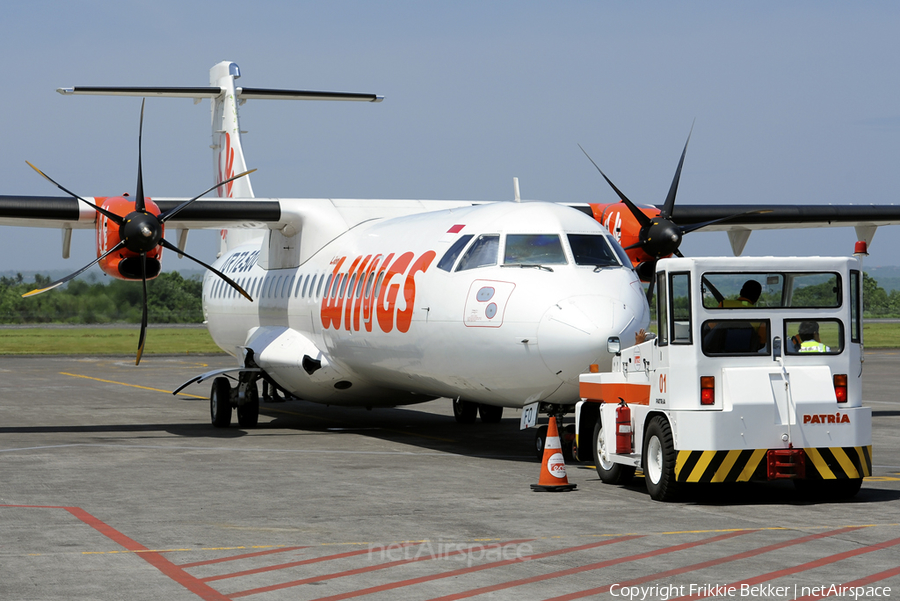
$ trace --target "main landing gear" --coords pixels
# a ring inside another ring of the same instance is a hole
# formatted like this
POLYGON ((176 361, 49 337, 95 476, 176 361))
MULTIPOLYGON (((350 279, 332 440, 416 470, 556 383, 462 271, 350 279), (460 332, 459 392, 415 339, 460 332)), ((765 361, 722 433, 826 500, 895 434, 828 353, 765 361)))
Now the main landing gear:
POLYGON ((503 407, 483 404, 457 398, 452 400, 454 417, 458 423, 465 424, 474 424, 479 414, 483 423, 498 423, 502 420, 503 407))
POLYGON ((242 373, 236 386, 232 387, 228 377, 218 377, 213 380, 210 395, 210 413, 212 426, 219 428, 226 428, 230 426, 233 408, 237 407, 238 422, 239 426, 245 428, 252 428, 257 425, 259 414, 259 393, 257 387, 255 374, 248 374, 242 373))
MULTIPOLYGON (((576 429, 574 424, 563 425, 563 418, 567 413, 564 406, 548 405, 541 405, 541 412, 547 413, 549 417, 556 418, 557 427, 560 438, 563 456, 566 461, 572 461, 576 459, 575 454, 575 437, 576 429)), ((543 425, 535 428, 535 438, 534 445, 535 455, 538 461, 542 461, 548 429, 548 425, 543 425)))

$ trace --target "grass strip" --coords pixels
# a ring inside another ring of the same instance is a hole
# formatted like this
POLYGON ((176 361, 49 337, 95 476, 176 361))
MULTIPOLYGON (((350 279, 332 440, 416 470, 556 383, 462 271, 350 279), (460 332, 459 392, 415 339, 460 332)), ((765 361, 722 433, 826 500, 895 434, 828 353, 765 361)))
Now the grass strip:
MULTIPOLYGON (((116 328, 42 328, 0 329, 0 355, 127 355, 137 353, 139 326, 116 328)), ((205 328, 155 328, 151 325, 148 329, 143 354, 213 354, 223 352, 215 344, 205 328)))

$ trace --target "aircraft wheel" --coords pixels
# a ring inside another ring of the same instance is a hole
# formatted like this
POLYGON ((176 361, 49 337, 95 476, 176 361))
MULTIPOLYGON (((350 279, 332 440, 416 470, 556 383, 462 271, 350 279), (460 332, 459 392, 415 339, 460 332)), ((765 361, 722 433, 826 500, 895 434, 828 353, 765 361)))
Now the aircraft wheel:
POLYGON ((478 404, 478 409, 482 422, 487 423, 498 423, 501 421, 503 412, 503 407, 482 404, 478 404))
POLYGON ((539 461, 543 461, 544 447, 545 447, 548 428, 548 426, 544 425, 538 427, 535 432, 535 445, 536 457, 539 461))
POLYGON ((244 405, 239 405, 237 409, 238 422, 241 427, 248 428, 253 428, 258 424, 259 410, 259 394, 255 382, 248 385, 245 394, 246 396, 244 405))
POLYGON ((454 416, 457 422, 463 424, 471 424, 475 423, 478 414, 479 404, 469 401, 465 401, 458 398, 452 400, 453 406, 453 410, 454 416))
POLYGON ((675 477, 675 467, 676 457, 670 425, 665 418, 658 416, 651 419, 647 428, 643 451, 643 470, 648 491, 652 499, 659 501, 667 501, 674 498, 677 490, 677 485, 675 477))
POLYGON ((636 468, 632 466, 623 465, 602 459, 603 452, 607 447, 610 441, 606 440, 605 430, 600 419, 598 419, 593 432, 593 457, 597 473, 603 483, 610 484, 626 484, 633 478, 636 468))
POLYGON ((232 410, 231 401, 231 387, 228 379, 224 377, 218 377, 213 380, 210 396, 210 406, 211 422, 214 427, 221 428, 226 428, 230 426, 232 410))
POLYGON ((795 489, 806 499, 810 501, 836 501, 850 499, 858 493, 861 487, 862 481, 861 477, 856 479, 826 480, 794 480, 795 489))

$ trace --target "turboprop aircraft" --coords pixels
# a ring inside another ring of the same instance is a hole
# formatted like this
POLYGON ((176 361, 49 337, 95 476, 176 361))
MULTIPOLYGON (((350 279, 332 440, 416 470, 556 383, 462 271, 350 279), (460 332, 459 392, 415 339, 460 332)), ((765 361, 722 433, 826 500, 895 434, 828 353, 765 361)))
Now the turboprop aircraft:
MULTIPOLYGON (((499 421, 504 407, 538 406, 544 412, 561 415, 579 399, 578 375, 594 363, 604 369, 612 360, 605 341, 613 336, 628 340, 649 323, 649 307, 635 266, 652 269, 655 259, 677 253, 681 236, 695 229, 725 229, 739 241, 753 229, 850 223, 871 237, 877 224, 900 223, 900 210, 893 207, 877 216, 865 207, 804 207, 776 208, 711 206, 674 207, 684 152, 665 205, 637 207, 607 179, 622 201, 611 205, 516 202, 400 200, 255 199, 241 145, 238 107, 249 99, 302 99, 380 102, 376 95, 237 87, 239 68, 225 61, 210 69, 210 87, 170 88, 77 87, 60 89, 60 93, 211 99, 213 152, 216 200, 144 198, 139 145, 136 198, 80 197, 35 168, 69 197, 0 197, 0 224, 97 230, 97 262, 109 276, 144 282, 158 275, 163 248, 183 254, 188 229, 222 229, 219 257, 209 268, 203 282, 203 315, 215 343, 237 359, 235 367, 200 375, 185 384, 213 378, 209 409, 214 426, 228 427, 236 406, 239 424, 248 427, 258 423, 260 379, 300 399, 337 405, 390 406, 449 396, 458 422, 499 421), (180 231, 178 246, 164 239, 165 227, 180 231)), ((136 363, 140 362, 146 325, 146 295, 136 363)), ((84 271, 89 265, 35 293, 47 291, 84 271)))

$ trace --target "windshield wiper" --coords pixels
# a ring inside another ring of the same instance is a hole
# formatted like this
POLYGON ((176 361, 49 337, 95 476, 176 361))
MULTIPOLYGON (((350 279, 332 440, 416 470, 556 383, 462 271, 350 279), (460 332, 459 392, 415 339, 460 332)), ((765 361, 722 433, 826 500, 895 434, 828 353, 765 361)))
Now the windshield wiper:
POLYGON ((600 270, 604 268, 617 267, 620 265, 616 263, 609 263, 601 264, 597 263, 599 264, 594 264, 594 270, 593 270, 595 273, 600 271, 600 270))
POLYGON ((538 264, 516 263, 504 263, 501 267, 508 267, 531 268, 535 268, 552 272, 555 271, 551 268, 543 265, 538 264))

